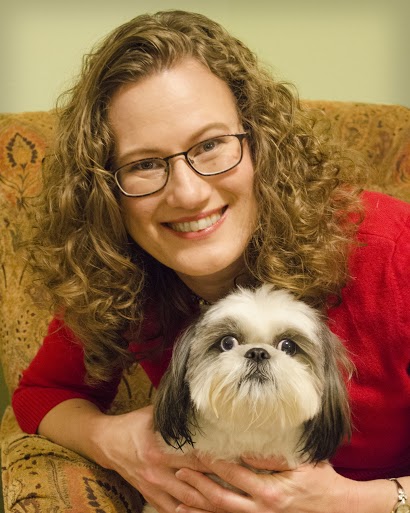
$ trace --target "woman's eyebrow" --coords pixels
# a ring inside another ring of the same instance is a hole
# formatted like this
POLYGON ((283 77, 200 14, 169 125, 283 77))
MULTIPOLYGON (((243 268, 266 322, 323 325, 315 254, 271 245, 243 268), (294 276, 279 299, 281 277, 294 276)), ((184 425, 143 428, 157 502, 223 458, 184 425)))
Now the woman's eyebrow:
MULTIPOLYGON (((166 157, 162 148, 158 146, 153 146, 149 147, 135 147, 130 149, 118 157, 114 157, 114 167, 117 168, 128 163, 136 160, 158 156, 160 155, 166 157)), ((206 125, 189 135, 190 144, 188 144, 184 151, 196 142, 201 142, 201 137, 205 137, 206 132, 219 129, 225 131, 222 135, 227 135, 232 132, 227 123, 219 122, 214 122, 206 125)), ((238 124, 237 120, 234 124, 238 124)))

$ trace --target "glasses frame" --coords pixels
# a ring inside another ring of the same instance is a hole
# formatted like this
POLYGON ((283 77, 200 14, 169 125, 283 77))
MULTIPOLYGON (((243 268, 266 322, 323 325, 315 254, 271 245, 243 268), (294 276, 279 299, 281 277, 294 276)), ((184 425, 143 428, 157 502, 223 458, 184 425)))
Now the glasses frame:
POLYGON ((248 135, 247 131, 242 133, 234 134, 226 134, 208 139, 195 144, 185 151, 176 153, 166 157, 151 157, 144 159, 140 159, 133 161, 127 163, 114 170, 114 175, 115 181, 121 193, 128 197, 145 197, 156 193, 165 188, 168 182, 170 174, 170 165, 169 161, 174 158, 182 155, 189 167, 197 174, 201 176, 216 176, 227 172, 239 165, 243 157, 243 141, 248 135), (236 137, 239 141, 241 151, 239 161, 234 165, 225 170, 212 173, 203 173, 195 168, 188 158, 188 154, 192 149, 208 140, 217 139, 229 136, 236 137), (152 192, 139 194, 128 193, 122 188, 117 174, 124 168, 141 161, 152 160, 161 160, 166 163, 166 167, 164 171, 166 174, 166 179, 164 184, 159 188, 152 192))

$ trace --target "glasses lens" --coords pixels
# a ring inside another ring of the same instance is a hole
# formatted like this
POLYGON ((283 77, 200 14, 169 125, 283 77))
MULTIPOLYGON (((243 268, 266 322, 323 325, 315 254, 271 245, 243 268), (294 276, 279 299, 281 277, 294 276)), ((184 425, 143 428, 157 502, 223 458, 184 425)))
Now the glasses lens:
POLYGON ((161 159, 151 158, 133 162, 119 169, 116 174, 116 178, 119 186, 126 194, 138 196, 150 194, 159 190, 164 186, 167 180, 167 162, 161 159))
POLYGON ((235 167, 241 161, 242 155, 242 146, 239 138, 234 135, 225 135, 204 141, 194 146, 187 155, 190 163, 195 170, 204 175, 209 175, 221 173, 235 167))

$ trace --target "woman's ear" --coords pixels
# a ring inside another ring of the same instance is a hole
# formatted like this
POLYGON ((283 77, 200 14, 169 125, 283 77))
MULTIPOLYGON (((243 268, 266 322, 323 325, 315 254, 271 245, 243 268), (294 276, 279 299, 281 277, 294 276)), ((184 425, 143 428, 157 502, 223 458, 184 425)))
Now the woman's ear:
POLYGON ((194 421, 193 407, 191 399, 189 385, 186 380, 186 374, 194 328, 187 329, 176 344, 169 368, 161 380, 154 403, 154 429, 160 432, 165 442, 175 448, 181 449, 187 443, 193 446, 192 435, 193 419, 194 421))
POLYGON ((305 423, 305 431, 302 440, 303 447, 300 452, 309 456, 309 461, 316 462, 326 460, 332 457, 338 448, 345 439, 349 439, 351 435, 350 410, 345 380, 349 379, 353 371, 353 365, 347 357, 345 350, 340 341, 326 326, 322 328, 322 343, 324 355, 324 367, 323 371, 324 387, 322 398, 322 406, 317 416, 305 423))

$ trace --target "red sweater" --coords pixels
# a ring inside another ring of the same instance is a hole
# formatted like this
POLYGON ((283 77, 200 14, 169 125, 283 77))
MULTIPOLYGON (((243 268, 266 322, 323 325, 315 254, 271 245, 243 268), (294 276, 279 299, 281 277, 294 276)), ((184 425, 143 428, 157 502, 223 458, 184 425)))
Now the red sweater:
MULTIPOLYGON (((329 326, 344 342, 356 367, 356 372, 349 386, 354 428, 350 443, 340 448, 332 462, 338 472, 348 477, 361 480, 410 475, 410 250, 410 204, 377 193, 365 193, 366 216, 359 232, 359 239, 365 244, 355 250, 350 263, 352 279, 344 289, 341 304, 329 311, 329 326)), ((115 396, 120 377, 105 385, 94 388, 84 385, 85 372, 81 345, 76 343, 72 333, 57 320, 53 320, 43 344, 30 366, 24 373, 19 386, 13 396, 12 403, 18 421, 24 432, 35 433, 42 418, 49 410, 61 402, 71 398, 82 398, 92 401, 105 411, 115 396)), ((170 356, 169 350, 160 361, 143 361, 142 365, 153 384, 157 386, 168 364, 170 356)), ((154 334, 156 326, 156 319, 149 319, 143 326, 141 341, 154 334)), ((136 353, 139 344, 129 346, 136 353)))

